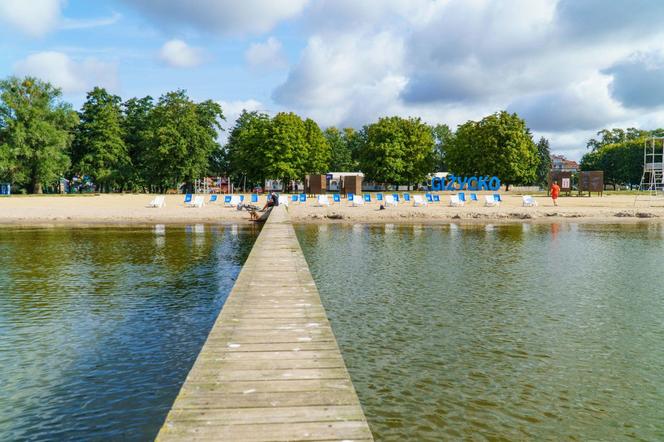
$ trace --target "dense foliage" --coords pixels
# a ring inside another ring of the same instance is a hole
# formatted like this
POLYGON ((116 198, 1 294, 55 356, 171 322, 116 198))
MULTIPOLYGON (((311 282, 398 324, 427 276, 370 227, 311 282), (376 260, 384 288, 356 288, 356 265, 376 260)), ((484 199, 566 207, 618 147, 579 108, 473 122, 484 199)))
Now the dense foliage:
POLYGON ((498 176, 507 187, 512 184, 530 184, 536 180, 537 167, 539 164, 538 151, 524 120, 513 114, 503 111, 486 117, 479 121, 470 121, 460 126, 446 148, 445 159, 449 167, 455 174, 481 176, 498 176))

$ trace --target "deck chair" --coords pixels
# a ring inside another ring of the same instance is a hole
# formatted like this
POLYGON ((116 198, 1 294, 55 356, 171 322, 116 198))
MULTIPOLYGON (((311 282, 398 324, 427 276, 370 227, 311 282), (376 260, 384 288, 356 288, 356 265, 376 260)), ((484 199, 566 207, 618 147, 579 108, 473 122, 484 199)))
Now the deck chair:
POLYGON ((470 200, 476 202, 478 202, 478 198, 476 194, 475 193, 471 193, 470 196, 470 200))
POLYGON ((450 195, 450 206, 455 207, 457 207, 464 206, 465 202, 461 200, 459 196, 457 195, 450 195))
POLYGON ((165 196, 163 195, 158 195, 149 203, 147 207, 154 208, 161 208, 165 206, 165 196))
POLYGON ((239 198, 240 198, 240 202, 244 202, 245 197, 244 195, 240 195, 239 198))
POLYGON ((426 207, 428 203, 422 196, 423 195, 414 195, 413 197, 414 205, 415 207, 424 206, 426 207))
POLYGON ((499 203, 502 203, 503 202, 501 196, 501 195, 496 193, 496 194, 493 195, 495 200, 499 203))
POLYGON ((183 203, 184 201, 185 205, 191 203, 192 199, 192 194, 186 194, 183 203))
POLYGON ((231 195, 229 206, 232 207, 236 207, 241 203, 241 199, 239 195, 231 195))
POLYGON ((428 203, 432 203, 434 202, 432 194, 428 193, 426 193, 425 196, 426 200, 428 203))
POLYGON ((404 193, 403 196, 403 200, 406 202, 410 202, 411 200, 410 194, 408 193, 404 193))
POLYGON ((333 202, 338 203, 340 203, 340 194, 337 193, 333 195, 333 202))
POLYGON ((376 198, 376 199, 378 202, 382 202, 383 200, 383 194, 381 193, 377 193, 376 198))
POLYGON ((348 192, 347 197, 348 202, 353 202, 354 200, 354 195, 353 193, 349 193, 348 192))
POLYGON ((394 198, 394 195, 385 195, 385 202, 386 206, 392 206, 396 207, 398 204, 398 200, 394 198))
POLYGON ((289 204, 289 199, 287 195, 279 195, 278 198, 278 204, 288 206, 289 204))
POLYGON ((217 194, 211 194, 208 203, 213 203, 217 202, 218 196, 217 194))
POLYGON ((394 201, 398 203, 399 201, 399 197, 398 193, 394 193, 392 194, 394 201))
POLYGON ((352 201, 352 205, 353 207, 358 206, 363 206, 365 201, 361 195, 355 195, 352 201))
POLYGON ((291 195, 291 202, 298 202, 298 195, 291 195))
POLYGON ((500 202, 495 199, 494 196, 495 195, 485 195, 485 206, 492 207, 498 206, 500 202))
POLYGON ((459 200, 466 204, 467 201, 464 192, 459 192, 458 194, 459 200))
POLYGON ((224 206, 227 207, 231 207, 231 203, 232 197, 231 195, 225 195, 224 198, 224 206))
POLYGON ((438 203, 440 202, 440 195, 436 194, 434 195, 433 196, 433 202, 438 203))
POLYGON ((187 207, 192 208, 202 208, 204 204, 204 196, 195 196, 191 202, 187 203, 187 207))
POLYGON ((307 198, 306 194, 303 193, 299 195, 299 202, 303 204, 306 204, 307 198))
POLYGON ((526 207, 537 207, 538 204, 531 195, 524 195, 523 197, 522 195, 523 206, 526 207))
POLYGON ((252 194, 251 197, 251 203, 253 204, 258 203, 258 195, 256 194, 252 194))
POLYGON ((371 194, 368 193, 363 195, 364 201, 366 203, 371 203, 371 194))
POLYGON ((318 195, 317 200, 317 205, 320 207, 327 206, 329 207, 330 206, 330 202, 327 195, 318 195))

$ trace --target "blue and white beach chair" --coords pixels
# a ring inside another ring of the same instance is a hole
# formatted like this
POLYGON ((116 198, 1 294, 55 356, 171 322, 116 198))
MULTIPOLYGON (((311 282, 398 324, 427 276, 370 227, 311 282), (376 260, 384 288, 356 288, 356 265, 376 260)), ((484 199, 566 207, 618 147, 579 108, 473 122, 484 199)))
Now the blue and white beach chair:
POLYGON ((354 200, 354 195, 353 193, 349 193, 348 192, 347 197, 348 202, 353 202, 354 200))
POLYGON ((224 198, 224 206, 229 207, 231 206, 232 196, 230 195, 225 195, 224 198))
POLYGON ((440 195, 436 194, 434 194, 433 197, 433 201, 437 203, 441 202, 440 201, 440 195))
POLYGON ((459 192, 458 195, 459 200, 465 203, 467 202, 465 197, 465 193, 463 192, 459 192))
POLYGON ((476 194, 475 193, 471 193, 470 196, 470 200, 476 202, 478 202, 478 198, 476 194))
POLYGON ((218 196, 217 194, 212 194, 209 199, 209 203, 212 203, 217 202, 218 196))
POLYGON ((425 197, 428 203, 433 203, 434 201, 432 195, 433 194, 427 193, 426 192, 425 197))
POLYGON ((496 194, 493 195, 494 199, 499 203, 502 203, 503 202, 501 198, 501 195, 496 193, 496 194))
POLYGON ((184 203, 186 204, 191 203, 192 199, 192 194, 186 194, 184 198, 184 203))
POLYGON ((298 202, 298 195, 291 195, 291 202, 298 202))
POLYGON ((305 204, 306 204, 307 198, 306 194, 303 193, 299 195, 299 202, 305 204))
POLYGON ((366 203, 371 203, 371 195, 368 193, 363 195, 364 201, 366 203))
POLYGON ((408 193, 404 193, 403 195, 403 199, 405 202, 409 202, 411 201, 410 194, 408 193))
POLYGON ((251 203, 258 203, 258 195, 256 194, 252 194, 251 197, 251 203))
POLYGON ((399 197, 398 193, 393 193, 392 195, 395 202, 398 203, 399 201, 399 197))
POLYGON ((337 193, 333 195, 333 202, 338 203, 340 203, 341 197, 340 199, 340 194, 337 193))
POLYGON ((376 198, 376 199, 378 202, 382 202, 383 200, 383 194, 381 193, 377 193, 376 198))

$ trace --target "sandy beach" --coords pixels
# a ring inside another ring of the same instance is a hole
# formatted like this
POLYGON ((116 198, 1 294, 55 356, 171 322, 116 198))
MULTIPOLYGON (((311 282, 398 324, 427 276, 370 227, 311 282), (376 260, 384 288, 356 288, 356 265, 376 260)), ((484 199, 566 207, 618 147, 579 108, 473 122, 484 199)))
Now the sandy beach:
MULTIPOLYGON (((584 222, 623 222, 664 221, 664 199, 653 199, 641 194, 635 202, 635 195, 626 194, 597 197, 560 197, 558 207, 554 207, 551 199, 545 196, 535 196, 538 207, 523 207, 521 195, 503 192, 503 202, 497 207, 485 207, 480 194, 480 202, 471 202, 462 207, 450 207, 448 194, 442 194, 440 203, 430 204, 426 207, 414 207, 412 203, 401 202, 399 206, 380 210, 377 201, 356 208, 343 198, 341 203, 333 203, 328 207, 318 207, 315 199, 310 199, 305 203, 290 203, 289 210, 293 222, 304 223, 343 222, 358 223, 432 223, 465 222, 557 222, 565 221, 584 222)), ((80 224, 237 223, 249 222, 249 213, 224 206, 223 202, 207 204, 201 208, 189 208, 184 205, 182 195, 166 195, 166 206, 161 208, 146 207, 155 195, 137 194, 112 194, 108 195, 62 196, 14 196, 0 198, 0 224, 12 225, 61 224, 80 224)), ((266 196, 260 196, 259 206, 264 204, 266 196)))

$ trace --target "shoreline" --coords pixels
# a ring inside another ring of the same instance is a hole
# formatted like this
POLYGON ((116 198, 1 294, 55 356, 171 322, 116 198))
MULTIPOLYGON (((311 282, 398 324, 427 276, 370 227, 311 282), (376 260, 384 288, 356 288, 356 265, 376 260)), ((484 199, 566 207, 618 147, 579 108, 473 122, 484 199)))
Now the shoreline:
MULTIPOLYGON (((444 202, 429 204, 426 208, 403 204, 380 211, 376 202, 352 208, 346 200, 327 207, 317 207, 315 200, 310 198, 306 204, 294 203, 289 204, 289 214, 294 224, 406 224, 436 225, 457 224, 545 224, 564 223, 611 224, 664 223, 664 199, 636 201, 634 195, 615 195, 590 198, 568 197, 559 199, 559 206, 554 207, 549 197, 537 196, 538 207, 522 207, 520 195, 502 193, 504 201, 499 207, 486 207, 480 202, 470 203, 463 207, 450 207, 446 201, 448 196, 443 194, 444 202)), ((156 209, 145 207, 155 195, 101 195, 78 198, 67 196, 49 196, 31 197, 15 196, 0 199, 0 227, 65 226, 90 227, 176 225, 204 224, 209 225, 253 225, 247 212, 224 206, 223 202, 212 203, 200 208, 186 208, 181 195, 166 195, 166 207, 156 209)), ((258 206, 264 205, 265 196, 261 196, 258 206)))

